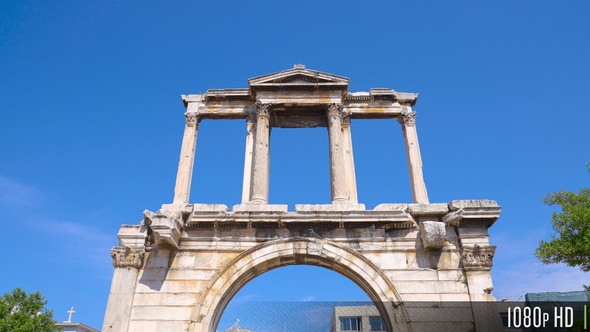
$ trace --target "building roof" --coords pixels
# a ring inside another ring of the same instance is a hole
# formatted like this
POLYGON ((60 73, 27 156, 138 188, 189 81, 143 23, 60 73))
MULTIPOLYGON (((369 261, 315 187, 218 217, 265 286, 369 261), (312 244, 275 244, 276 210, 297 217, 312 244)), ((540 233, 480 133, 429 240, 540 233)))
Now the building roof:
POLYGON ((100 332, 100 330, 95 329, 82 323, 76 322, 60 322, 62 323, 57 323, 56 322, 55 327, 62 327, 64 332, 100 332))

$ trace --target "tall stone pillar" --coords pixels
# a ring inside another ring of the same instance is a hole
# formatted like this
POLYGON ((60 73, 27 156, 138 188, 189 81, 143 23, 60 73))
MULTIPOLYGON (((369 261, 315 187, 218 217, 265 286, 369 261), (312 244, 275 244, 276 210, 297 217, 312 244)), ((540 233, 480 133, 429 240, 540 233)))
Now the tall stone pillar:
POLYGON ((348 198, 351 203, 358 203, 358 199, 356 181, 354 161, 352 144, 351 131, 350 126, 351 120, 350 113, 343 112, 342 119, 342 144, 344 155, 344 160, 348 198))
POLYGON ((498 331, 503 329, 497 316, 497 307, 488 304, 495 301, 495 297, 491 294, 493 287, 490 271, 492 266, 496 246, 485 245, 481 246, 477 245, 471 246, 463 246, 461 254, 461 262, 463 266, 465 279, 468 289, 476 331, 498 331))
POLYGON ((346 168, 342 146, 343 139, 342 124, 342 105, 333 103, 328 106, 327 114, 328 122, 329 141, 330 149, 331 190, 332 204, 339 203, 348 203, 348 193, 346 185, 346 168))
POLYGON ((490 272, 493 262, 496 246, 488 245, 479 246, 478 244, 473 246, 463 246, 461 249, 461 261, 465 274, 471 300, 475 302, 480 301, 494 301, 495 299, 491 293, 493 289, 490 272))
POLYGON ((242 199, 242 204, 245 204, 251 201, 252 183, 253 159, 255 139, 256 125, 257 117, 255 112, 249 112, 246 119, 247 123, 247 128, 246 147, 245 151, 244 172, 243 182, 242 199))
POLYGON ((422 162, 418 140, 415 119, 416 113, 412 111, 409 106, 403 106, 404 112, 402 112, 398 118, 398 122, 403 125, 402 127, 407 155, 409 173, 413 202, 425 204, 429 203, 428 196, 423 176, 422 166, 422 162))
POLYGON ((270 131, 269 120, 271 108, 271 104, 256 103, 256 122, 255 139, 253 159, 252 180, 252 184, 251 203, 262 204, 268 204, 269 179, 270 163, 269 155, 270 131))
POLYGON ((179 204, 183 203, 188 204, 189 200, 195 154, 199 119, 199 113, 191 110, 193 104, 189 104, 188 110, 185 114, 186 118, 186 122, 182 144, 179 164, 175 188, 175 193, 173 203, 175 204, 179 204))
POLYGON ((143 266, 147 233, 147 226, 139 226, 123 225, 118 234, 120 246, 112 248, 111 252, 112 262, 115 268, 103 324, 102 331, 128 331, 139 269, 143 266))

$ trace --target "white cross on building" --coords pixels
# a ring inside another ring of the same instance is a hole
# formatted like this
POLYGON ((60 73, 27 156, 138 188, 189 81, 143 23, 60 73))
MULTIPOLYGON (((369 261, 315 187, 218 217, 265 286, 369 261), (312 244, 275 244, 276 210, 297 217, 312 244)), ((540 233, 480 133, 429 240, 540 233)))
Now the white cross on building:
POLYGON ((69 313, 69 317, 67 321, 65 322, 71 322, 71 320, 73 313, 75 313, 73 305, 69 311, 66 311, 69 313))

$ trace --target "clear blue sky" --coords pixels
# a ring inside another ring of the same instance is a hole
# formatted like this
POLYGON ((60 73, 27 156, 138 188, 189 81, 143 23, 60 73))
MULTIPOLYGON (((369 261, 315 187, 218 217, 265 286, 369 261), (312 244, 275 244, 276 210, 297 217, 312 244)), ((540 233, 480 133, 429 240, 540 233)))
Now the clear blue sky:
MULTIPOLYGON (((415 109, 427 188, 432 202, 449 202, 455 199, 495 199, 504 208, 500 220, 490 229, 492 243, 498 246, 493 268, 494 296, 517 298, 527 292, 579 290, 590 278, 572 267, 542 265, 534 256, 534 247, 551 234, 550 214, 555 210, 540 203, 547 192, 588 187, 590 178, 584 164, 590 160, 590 97, 590 30, 588 1, 395 1, 302 1, 226 2, 102 0, 45 2, 6 0, 0 6, 0 217, 3 233, 0 247, 4 253, 0 292, 7 292, 18 286, 44 294, 57 320, 66 320, 68 308, 76 306, 75 320, 101 328, 113 270, 109 254, 120 225, 139 223, 144 209, 155 210, 172 200, 184 120, 180 94, 200 93, 212 88, 246 87, 248 78, 287 69, 296 64, 350 78, 350 91, 367 91, 372 87, 388 87, 400 91, 421 93, 415 109)), ((272 133, 270 202, 275 203, 327 203, 329 199, 327 134, 324 129, 295 130, 275 129, 272 133)), ((352 130, 360 202, 371 208, 383 202, 410 202, 410 193, 401 130, 395 121, 353 121, 352 130)), ((245 133, 245 122, 201 122, 191 202, 223 203, 231 206, 240 202, 245 133)), ((364 296, 330 271, 302 267, 276 270, 253 280, 235 299, 330 300, 349 293, 353 300, 364 296)))

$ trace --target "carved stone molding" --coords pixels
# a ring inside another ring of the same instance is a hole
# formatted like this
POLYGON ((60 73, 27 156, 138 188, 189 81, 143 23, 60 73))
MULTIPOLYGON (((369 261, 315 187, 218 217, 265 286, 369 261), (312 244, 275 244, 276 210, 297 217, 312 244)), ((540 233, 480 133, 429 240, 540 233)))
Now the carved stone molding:
POLYGON ((483 231, 492 226, 499 217, 502 209, 495 201, 489 200, 454 200, 448 205, 450 212, 444 216, 443 215, 442 221, 451 225, 461 228, 475 226, 479 227, 483 231))
POLYGON ((269 118, 270 114, 270 109, 271 111, 272 104, 271 104, 256 102, 256 111, 258 116, 262 116, 268 118, 269 118))
POLYGON ((186 118, 186 122, 188 126, 198 126, 199 120, 199 113, 191 112, 186 112, 184 114, 186 118))
POLYGON ((111 251, 112 262, 114 267, 131 268, 141 268, 143 264, 143 259, 145 251, 144 249, 134 249, 127 247, 113 247, 111 251))
POLYGON ((397 119, 399 123, 403 125, 414 126, 415 124, 415 122, 416 112, 402 112, 398 117, 397 119))
POLYGON ((167 207, 161 209, 155 213, 148 210, 144 210, 144 223, 149 226, 152 232, 155 243, 161 248, 177 249, 179 245, 182 231, 184 225, 183 214, 188 214, 183 210, 185 206, 179 205, 170 205, 167 207))
POLYGON ((477 245, 470 247, 462 247, 461 259, 463 266, 466 271, 475 270, 490 270, 492 266, 496 246, 482 246, 477 245))

